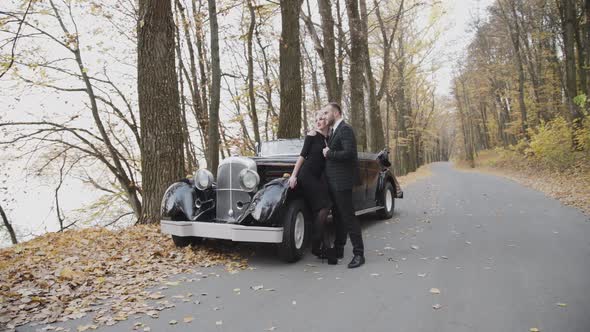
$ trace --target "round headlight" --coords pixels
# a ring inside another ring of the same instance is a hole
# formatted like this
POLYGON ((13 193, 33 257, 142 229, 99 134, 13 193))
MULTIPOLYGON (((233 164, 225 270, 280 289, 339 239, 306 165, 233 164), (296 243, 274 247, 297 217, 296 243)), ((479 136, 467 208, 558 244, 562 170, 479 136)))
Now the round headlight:
POLYGON ((240 181, 242 186, 244 190, 248 191, 252 191, 256 188, 259 183, 259 175, 255 172, 251 170, 247 169, 244 169, 240 174, 240 181))
POLYGON ((211 172, 205 169, 201 169, 196 172, 194 179, 195 186, 200 190, 204 190, 210 188, 213 182, 213 176, 211 172))

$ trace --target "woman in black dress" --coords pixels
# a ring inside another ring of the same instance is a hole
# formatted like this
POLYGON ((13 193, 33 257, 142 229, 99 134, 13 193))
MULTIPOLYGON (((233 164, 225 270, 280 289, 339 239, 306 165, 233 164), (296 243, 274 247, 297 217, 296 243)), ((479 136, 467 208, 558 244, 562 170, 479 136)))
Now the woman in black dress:
POLYGON ((330 264, 335 264, 337 261, 335 257, 331 257, 329 241, 327 234, 325 231, 327 219, 332 203, 330 198, 328 184, 324 174, 325 164, 325 159, 323 155, 323 150, 327 145, 327 139, 328 127, 327 122, 324 117, 323 112, 320 111, 315 113, 315 124, 316 128, 306 135, 304 144, 289 181, 290 188, 293 189, 298 185, 301 187, 306 204, 310 207, 314 215, 314 229, 312 245, 312 253, 320 258, 327 257, 330 264))

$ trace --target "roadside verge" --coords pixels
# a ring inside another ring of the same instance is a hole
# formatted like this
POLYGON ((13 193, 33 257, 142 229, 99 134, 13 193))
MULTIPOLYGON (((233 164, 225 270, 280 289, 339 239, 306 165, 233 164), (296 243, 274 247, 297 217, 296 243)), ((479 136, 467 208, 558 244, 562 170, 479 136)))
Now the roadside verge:
POLYGON ((462 171, 481 172, 505 177, 526 186, 544 193, 558 200, 564 204, 569 206, 576 207, 586 214, 590 216, 590 165, 585 165, 581 164, 561 171, 548 168, 540 164, 529 161, 522 157, 520 158, 513 156, 507 157, 496 151, 490 150, 480 151, 475 161, 475 168, 470 168, 467 162, 459 160, 452 161, 455 168, 462 171))

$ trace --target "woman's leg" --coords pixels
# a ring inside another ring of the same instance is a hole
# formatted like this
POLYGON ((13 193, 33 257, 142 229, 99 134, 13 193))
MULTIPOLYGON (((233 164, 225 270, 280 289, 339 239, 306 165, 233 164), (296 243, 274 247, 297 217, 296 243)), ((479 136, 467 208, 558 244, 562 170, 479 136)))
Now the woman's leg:
POLYGON ((323 208, 318 212, 316 224, 321 226, 320 234, 323 248, 322 253, 323 253, 322 257, 328 258, 328 264, 334 265, 337 264, 337 258, 335 248, 331 248, 330 245, 329 235, 327 231, 328 214, 330 210, 327 208, 323 208))
POLYGON ((329 248, 330 246, 328 240, 328 235, 326 231, 326 226, 328 218, 329 210, 328 208, 321 208, 317 213, 315 223, 315 227, 316 239, 321 243, 324 248, 329 248))
POLYGON ((327 208, 322 208, 316 212, 313 224, 314 229, 313 233, 312 246, 312 253, 317 256, 322 256, 322 247, 325 249, 330 247, 329 243, 326 242, 326 232, 325 230, 327 218, 329 211, 327 208))

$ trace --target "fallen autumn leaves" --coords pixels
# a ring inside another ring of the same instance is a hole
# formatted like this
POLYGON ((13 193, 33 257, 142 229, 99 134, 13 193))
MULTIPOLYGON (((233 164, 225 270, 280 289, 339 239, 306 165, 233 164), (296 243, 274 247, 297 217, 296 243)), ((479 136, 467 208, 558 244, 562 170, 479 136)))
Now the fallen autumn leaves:
POLYGON ((194 272, 194 268, 223 265, 230 271, 247 268, 247 261, 237 254, 227 254, 216 248, 206 245, 196 248, 176 248, 169 237, 160 233, 158 226, 135 226, 118 231, 112 231, 102 228, 93 228, 46 234, 35 239, 0 251, 0 327, 12 328, 32 322, 45 324, 84 317, 91 312, 97 312, 93 320, 96 325, 112 325, 134 314, 147 314, 166 307, 159 303, 153 304, 153 294, 146 290, 163 282, 174 274, 194 272))

